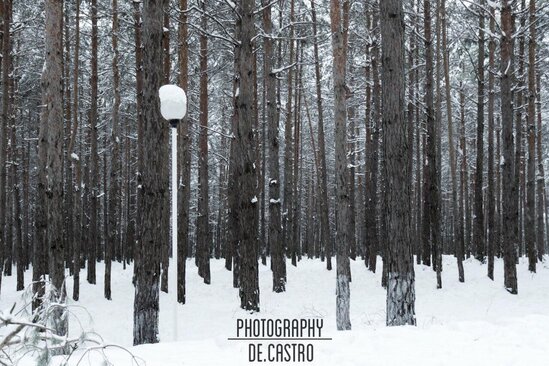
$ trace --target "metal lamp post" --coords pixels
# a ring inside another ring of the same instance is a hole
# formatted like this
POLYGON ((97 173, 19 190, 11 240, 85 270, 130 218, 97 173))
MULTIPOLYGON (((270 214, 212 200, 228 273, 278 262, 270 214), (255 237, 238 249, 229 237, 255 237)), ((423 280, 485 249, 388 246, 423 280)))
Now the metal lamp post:
POLYGON ((187 98, 183 89, 175 85, 164 85, 159 89, 159 93, 161 108, 161 113, 164 119, 169 120, 171 133, 171 230, 172 252, 172 258, 175 271, 175 279, 171 281, 175 300, 173 308, 173 329, 174 341, 178 339, 177 314, 177 284, 178 270, 177 263, 178 259, 177 248, 177 127, 179 122, 186 115, 187 107, 187 98))

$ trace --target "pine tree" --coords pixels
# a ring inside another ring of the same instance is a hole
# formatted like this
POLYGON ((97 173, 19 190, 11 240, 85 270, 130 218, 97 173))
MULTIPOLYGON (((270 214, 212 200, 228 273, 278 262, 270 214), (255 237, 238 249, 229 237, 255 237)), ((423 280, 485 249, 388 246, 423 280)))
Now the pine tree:
POLYGON ((138 208, 140 212, 139 233, 139 255, 134 306, 134 345, 158 342, 160 258, 162 242, 167 236, 165 227, 157 224, 161 221, 167 196, 169 194, 167 176, 168 155, 167 150, 168 142, 162 130, 168 128, 168 124, 162 124, 160 113, 160 103, 158 93, 162 79, 162 53, 163 11, 168 1, 164 0, 148 0, 143 3, 143 95, 143 138, 144 150, 141 173, 142 177, 142 206, 138 208))
POLYGON ((410 219, 410 187, 406 181, 408 165, 407 161, 409 145, 406 136, 406 125, 404 113, 405 107, 404 68, 405 64, 404 51, 405 34, 404 25, 404 14, 401 1, 396 0, 380 1, 382 49, 383 58, 382 67, 382 80, 383 115, 382 119, 383 135, 383 148, 385 163, 383 167, 387 185, 385 193, 386 209, 385 216, 388 236, 387 241, 388 245, 386 254, 388 279, 387 288, 387 315, 386 322, 388 326, 408 325, 415 325, 415 277, 413 265, 410 219))

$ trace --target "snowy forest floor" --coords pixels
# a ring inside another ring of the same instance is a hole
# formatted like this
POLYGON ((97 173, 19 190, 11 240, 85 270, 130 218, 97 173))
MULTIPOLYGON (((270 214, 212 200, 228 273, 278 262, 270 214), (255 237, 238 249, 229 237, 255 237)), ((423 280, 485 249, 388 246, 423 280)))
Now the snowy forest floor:
MULTIPOLYGON (((471 258, 465 261, 465 283, 458 283, 456 262, 453 256, 443 256, 443 289, 436 290, 436 275, 430 267, 416 266, 416 303, 417 327, 385 327, 385 290, 380 286, 381 272, 374 274, 366 269, 362 261, 352 261, 351 308, 352 331, 338 332, 335 325, 335 271, 325 271, 325 262, 304 259, 295 267, 288 265, 287 293, 277 294, 271 291, 271 273, 268 266, 260 266, 261 313, 250 315, 239 308, 238 290, 232 287, 232 273, 225 270, 221 260, 211 261, 212 285, 204 285, 192 260, 187 261, 187 304, 178 307, 179 341, 174 344, 172 336, 172 314, 173 294, 160 293, 160 344, 132 347, 133 305, 132 266, 123 271, 121 263, 113 263, 112 302, 103 297, 103 264, 98 265, 98 285, 91 285, 82 281, 80 302, 86 310, 76 307, 71 310, 86 330, 93 330, 102 336, 106 342, 124 346, 150 366, 248 365, 248 342, 226 340, 236 336, 236 319, 246 317, 269 318, 297 318, 320 317, 324 319, 323 337, 333 337, 331 341, 314 341, 314 365, 351 366, 360 365, 549 365, 549 263, 538 263, 538 274, 528 273, 526 259, 522 258, 518 267, 519 296, 509 295, 503 287, 503 260, 495 259, 495 282, 486 277, 486 266, 471 258)), ((10 308, 21 296, 21 292, 15 292, 15 276, 5 278, 2 284, 1 309, 10 308)), ((136 365, 126 351, 113 348, 105 351, 110 363, 117 366, 136 365)), ((95 352, 85 356, 80 365, 105 365, 101 353, 95 352)), ((77 334, 79 323, 71 317, 70 324, 72 334, 77 334)), ((25 359, 20 365, 33 365, 32 361, 25 359)), ((26 272, 26 284, 31 278, 31 271, 26 272)), ((68 278, 68 288, 72 290, 72 278, 68 278)), ((74 366, 79 358, 74 356, 74 366)))

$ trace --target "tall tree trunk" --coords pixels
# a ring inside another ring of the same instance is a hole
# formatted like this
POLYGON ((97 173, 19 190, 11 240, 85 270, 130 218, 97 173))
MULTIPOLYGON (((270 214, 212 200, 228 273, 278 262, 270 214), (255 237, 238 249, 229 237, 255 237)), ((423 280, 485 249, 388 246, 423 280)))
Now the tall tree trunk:
MULTIPOLYGON (((513 49, 513 18, 511 6, 508 0, 502 0, 501 17, 502 36, 500 45, 501 49, 501 110, 503 131, 502 182, 503 192, 502 197, 503 231, 502 235, 504 256, 504 286, 512 294, 518 294, 516 267, 516 247, 518 240, 517 212, 518 198, 518 181, 514 173, 514 169, 519 169, 514 160, 513 123, 513 112, 512 79, 514 71, 514 66, 512 57, 513 49)), ((519 119, 516 123, 521 124, 519 119)))
POLYGON ((545 197, 545 179, 543 157, 542 142, 543 138, 542 129, 541 96, 541 79, 539 69, 536 76, 536 93, 537 115, 537 136, 536 140, 537 148, 536 146, 538 164, 537 191, 537 234, 536 239, 538 259, 541 262, 545 253, 544 236, 544 218, 546 210, 545 197))
MULTIPOLYGON (((363 228, 364 246, 363 251, 365 266, 369 268, 370 245, 368 227, 369 220, 374 220, 375 224, 375 215, 371 218, 371 203, 370 201, 372 185, 371 168, 370 164, 371 160, 371 156, 370 151, 372 143, 372 87, 371 83, 366 83, 366 95, 364 117, 365 140, 364 147, 365 151, 364 174, 364 217, 363 228)), ((366 43, 365 52, 366 63, 364 77, 365 75, 366 80, 371 80, 371 52, 372 46, 371 42, 366 43)), ((371 10, 366 8, 365 16, 366 18, 366 29, 370 32, 371 26, 371 10)))
POLYGON ((318 143, 320 168, 318 173, 320 182, 320 210, 321 242, 323 253, 326 257, 328 271, 332 269, 332 264, 331 260, 332 254, 332 242, 329 219, 329 207, 327 181, 326 152, 325 143, 324 121, 323 114, 322 92, 320 68, 321 68, 319 53, 317 27, 317 22, 315 6, 315 1, 311 0, 311 13, 313 25, 314 46, 315 72, 315 79, 318 121, 318 143))
MULTIPOLYGON (((79 103, 79 73, 80 31, 80 0, 76 0, 75 27, 74 67, 73 74, 73 106, 71 139, 67 153, 71 155, 71 166, 70 170, 75 172, 75 179, 70 189, 73 190, 74 200, 73 213, 74 217, 73 221, 74 225, 74 236, 75 240, 73 250, 73 300, 78 301, 79 297, 82 241, 82 227, 83 223, 82 216, 82 196, 81 165, 80 158, 74 151, 75 142, 78 131, 79 119, 78 120, 79 103)), ((69 178, 72 179, 72 172, 69 178)))
POLYGON ((294 200, 292 183, 294 182, 292 164, 297 164, 297 162, 292 162, 293 148, 293 135, 292 131, 293 111, 293 96, 294 88, 293 74, 295 54, 294 42, 295 32, 294 26, 295 18, 295 0, 290 0, 290 23, 289 46, 289 61, 290 67, 288 71, 288 87, 286 109, 285 132, 284 159, 284 182, 283 189, 284 197, 283 206, 284 238, 287 248, 287 256, 292 254, 295 243, 291 242, 293 237, 292 232, 293 216, 292 218, 294 200))
MULTIPOLYGON (((17 136, 16 121, 20 116, 12 113, 10 120, 11 122, 11 134, 10 141, 12 146, 11 151, 12 154, 9 179, 11 180, 10 185, 12 189, 13 202, 12 206, 13 214, 13 223, 15 236, 14 241, 14 259, 17 265, 17 272, 16 270, 17 279, 16 290, 24 290, 24 274, 25 266, 23 263, 23 256, 24 250, 23 246, 22 233, 21 200, 20 180, 18 172, 21 165, 20 156, 21 150, 17 145, 17 136)), ((10 90, 12 107, 17 111, 17 106, 15 106, 15 91, 18 87, 15 81, 17 77, 15 74, 18 67, 14 62, 12 62, 10 90)), ((17 46, 15 52, 19 51, 17 46)))
POLYGON ((430 266, 430 257, 433 253, 433 261, 434 269, 436 266, 436 251, 433 247, 439 244, 440 238, 439 217, 440 213, 439 204, 439 188, 437 184, 437 147, 436 126, 435 113, 433 103, 434 98, 433 83, 433 51, 431 25, 431 4, 430 0, 424 0, 424 14, 426 71, 425 100, 426 108, 427 140, 425 165, 424 169, 426 170, 424 186, 425 192, 424 196, 423 231, 422 235, 423 247, 423 263, 430 266))
POLYGON ((71 265, 74 248, 74 219, 73 215, 74 195, 72 187, 73 174, 70 153, 68 149, 70 142, 72 121, 71 117, 72 111, 72 104, 70 76, 71 64, 71 45, 70 22, 71 4, 64 2, 64 19, 63 23, 64 29, 64 51, 63 74, 64 96, 64 147, 63 145, 64 153, 63 166, 64 180, 64 214, 65 266, 69 268, 69 272, 72 276, 73 268, 71 265))
POLYGON ((6 172, 7 148, 7 138, 9 115, 9 89, 10 53, 11 43, 10 39, 11 9, 11 0, 4 0, 0 6, 2 21, 2 36, 1 40, 2 46, 2 83, 3 87, 2 100, 2 117, 0 123, 0 278, 4 272, 5 248, 12 243, 5 241, 6 218, 7 204, 6 206, 7 196, 6 172))
POLYGON ((91 0, 91 18, 92 22, 91 43, 91 86, 90 133, 90 145, 91 143, 89 174, 90 174, 90 187, 91 191, 89 199, 90 201, 90 234, 88 238, 88 244, 89 248, 88 255, 88 266, 87 279, 90 284, 96 284, 96 270, 97 252, 100 238, 98 217, 99 209, 99 167, 97 122, 98 124, 98 108, 97 104, 98 96, 98 27, 97 0, 91 0))
MULTIPOLYGON (((178 270, 177 277, 177 301, 184 304, 186 288, 185 283, 187 250, 188 246, 189 230, 190 179, 191 166, 190 143, 191 142, 188 119, 187 116, 179 123, 178 130, 179 141, 178 160, 179 165, 178 170, 180 177, 178 204, 179 210, 178 227, 178 251, 177 266, 178 270)), ((179 0, 179 34, 178 38, 179 56, 179 84, 182 89, 188 91, 188 53, 187 40, 188 36, 187 13, 187 0, 179 0)))
MULTIPOLYGON (((142 24, 141 17, 140 2, 133 2, 134 34, 134 39, 136 75, 136 104, 137 126, 137 172, 135 200, 136 200, 135 231, 138 231, 138 226, 141 221, 142 205, 142 175, 143 167, 144 145, 143 137, 144 133, 143 108, 143 62, 142 24)), ((133 244, 134 262, 137 263, 140 255, 139 246, 140 235, 136 232, 136 239, 133 244)), ((133 279, 134 285, 137 276, 138 266, 134 264, 134 275, 133 279)))
POLYGON ((168 196, 167 164, 168 160, 167 145, 167 134, 162 131, 167 129, 167 124, 161 123, 160 108, 158 93, 162 80, 162 57, 163 11, 167 3, 167 0, 146 0, 143 5, 143 74, 144 78, 143 101, 143 139, 147 142, 143 156, 142 187, 142 211, 139 224, 139 241, 141 254, 139 258, 138 267, 134 307, 134 345, 158 342, 159 296, 159 284, 162 241, 167 238, 166 228, 158 224, 165 213, 164 206, 168 196))
POLYGON ((433 213, 437 216, 433 223, 437 223, 435 227, 436 231, 433 236, 433 268, 436 272, 437 284, 437 289, 442 288, 442 277, 441 279, 442 265, 443 235, 441 223, 443 217, 444 207, 441 197, 441 173, 442 169, 441 162, 441 134, 442 114, 441 69, 441 20, 442 16, 441 11, 441 0, 436 0, 436 47, 435 52, 436 64, 435 71, 436 81, 435 86, 436 90, 435 117, 435 125, 436 147, 435 156, 436 166, 435 168, 436 172, 434 176, 436 184, 436 192, 434 201, 437 202, 437 209, 438 213, 433 213))
POLYGON ((335 144, 336 178, 336 240, 337 244, 336 253, 337 270, 336 303, 336 321, 338 330, 351 330, 350 313, 350 278, 349 245, 350 239, 347 224, 350 220, 350 201, 348 189, 347 152, 347 143, 346 138, 347 133, 346 74, 346 47, 344 33, 344 26, 342 18, 342 7, 341 0, 331 0, 330 14, 332 38, 334 93, 335 144))
MULTIPOLYGON (((170 83, 170 72, 171 68, 170 53, 170 24, 169 3, 164 10, 163 23, 162 45, 163 51, 163 59, 162 64, 163 68, 162 75, 162 84, 165 85, 170 83)), ((164 242, 165 244, 162 248, 162 253, 161 266, 162 270, 161 275, 161 291, 168 293, 168 286, 169 278, 168 274, 169 270, 169 264, 171 241, 171 237, 169 232, 167 232, 168 238, 167 236, 164 242)), ((170 200, 167 200, 164 208, 165 212, 161 225, 169 228, 170 222, 170 200)))
POLYGON ((297 267, 297 259, 300 254, 300 218, 301 198, 300 189, 301 185, 300 179, 301 163, 300 159, 301 137, 301 96, 302 92, 299 86, 301 75, 302 66, 299 64, 302 59, 302 42, 297 42, 295 54, 296 72, 294 83, 294 113, 293 111, 294 121, 292 155, 293 164, 292 165, 292 181, 291 186, 293 198, 291 208, 292 212, 291 217, 292 219, 290 223, 291 227, 291 233, 290 246, 288 255, 290 256, 292 265, 297 267))
POLYGON ((385 197, 386 204, 384 217, 386 221, 388 238, 385 258, 386 262, 388 282, 387 287, 387 315, 386 322, 388 326, 408 325, 415 325, 415 278, 413 264, 410 219, 410 187, 407 181, 408 171, 408 140, 406 136, 406 124, 404 112, 405 90, 405 54, 404 45, 405 41, 404 14, 401 1, 395 0, 380 1, 382 48, 383 59, 382 66, 382 81, 383 111, 382 116, 383 138, 383 151, 384 157, 383 174, 386 178, 385 197))
MULTIPOLYGON (((47 125, 46 176, 46 197, 45 202, 47 210, 47 242, 49 246, 49 274, 53 285, 58 291, 57 302, 64 303, 66 295, 64 269, 63 222, 63 175, 62 170, 63 148, 63 85, 62 81, 63 67, 63 46, 62 42, 63 2, 59 0, 48 0, 46 4, 46 65, 44 69, 43 86, 43 91, 46 95, 47 101, 47 120, 42 121, 41 126, 47 125)), ((68 324, 64 308, 60 307, 55 309, 54 318, 54 324, 55 334, 64 335, 68 330, 68 324)))
POLYGON ((465 132, 465 95, 462 81, 461 80, 459 93, 460 97, 460 140, 459 144, 462 156, 461 158, 460 175, 460 186, 459 209, 459 230, 460 234, 458 238, 458 243, 456 244, 459 248, 456 252, 460 251, 463 259, 466 245, 469 234, 469 228, 468 221, 469 217, 468 198, 468 179, 467 156, 467 148, 465 132))
POLYGON ((273 71, 274 59, 272 40, 269 36, 272 34, 272 22, 271 17, 272 9, 272 5, 267 6, 270 0, 262 0, 263 12, 263 24, 264 30, 267 35, 264 39, 264 76, 266 74, 265 89, 267 108, 268 139, 269 143, 269 233, 268 238, 269 242, 268 246, 271 251, 271 266, 273 278, 273 292, 284 292, 286 281, 286 264, 284 252, 284 242, 281 234, 281 222, 280 181, 279 152, 279 140, 278 111, 276 99, 276 75, 273 71))
MULTIPOLYGON (((373 46, 371 57, 371 62, 373 86, 371 122, 371 140, 369 152, 368 170, 369 172, 370 186, 368 190, 367 204, 366 239, 369 243, 369 261, 368 266, 369 270, 375 273, 377 264, 377 257, 379 253, 380 245, 380 237, 378 227, 379 208, 378 201, 379 165, 379 138, 380 134, 381 104, 381 85, 379 69, 380 53, 380 45, 377 41, 373 46)), ((379 29, 379 11, 374 10, 373 19, 373 27, 372 31, 379 29)))
POLYGON ((497 159, 495 179, 495 188, 496 200, 495 204, 497 213, 496 214, 496 221, 497 235, 495 235, 495 242, 498 244, 495 248, 498 257, 502 257, 502 208, 501 201, 502 197, 501 180, 501 175, 500 162, 502 154, 501 153, 501 119, 499 116, 496 131, 496 153, 497 159))
POLYGON ((452 226, 453 228, 452 235, 454 243, 458 269, 458 278, 460 282, 464 282, 463 255, 462 246, 459 240, 462 236, 462 232, 458 233, 460 227, 458 219, 462 221, 462 212, 460 217, 458 201, 457 175, 456 168, 457 159, 456 159, 454 138, 452 104, 450 79, 449 70, 449 51, 447 41, 447 25, 446 0, 441 0, 441 11, 442 41, 445 87, 445 94, 447 111, 448 129, 449 152, 451 180, 452 218, 452 226))
MULTIPOLYGON (((356 220, 357 216, 356 193, 356 178, 357 146, 356 139, 357 141, 356 124, 355 126, 356 112, 354 96, 355 83, 352 51, 353 43, 350 41, 347 47, 351 50, 349 58, 349 76, 350 74, 349 84, 350 92, 348 92, 346 97, 348 101, 348 115, 349 125, 348 132, 350 139, 348 146, 350 160, 349 163, 349 184, 348 188, 349 196, 349 205, 350 215, 348 224, 349 242, 349 250, 350 258, 354 260, 356 259, 357 251, 357 239, 356 220)), ((349 1, 345 1, 344 5, 347 5, 344 11, 347 15, 349 12, 349 1)), ((346 26, 344 31, 348 32, 348 26, 346 26)))
POLYGON ((493 280, 494 278, 494 247, 499 244, 497 240, 497 230, 495 224, 494 177, 494 111, 495 93, 494 89, 495 73, 495 55, 496 43, 493 35, 495 31, 495 10, 492 6, 490 9, 490 21, 489 56, 488 85, 488 147, 487 202, 487 235, 486 239, 487 245, 488 277, 493 280))
MULTIPOLYGON (((47 218, 46 195, 46 187, 47 183, 46 178, 47 153, 48 145, 48 118, 49 108, 42 108, 40 115, 40 123, 38 135, 38 182, 36 196, 37 203, 34 216, 35 220, 34 224, 36 237, 34 241, 33 256, 32 260, 33 268, 33 311, 37 309, 41 304, 45 291, 45 276, 47 269, 47 218)), ((42 95, 41 99, 42 105, 48 105, 50 96, 45 92, 46 74, 42 73, 41 77, 42 95)), ((2 269, 0 265, 0 273, 2 273, 2 269)), ((0 246, 0 251, 4 248, 0 246)))
POLYGON ((528 151, 527 174, 527 192, 526 209, 525 238, 527 251, 529 262, 529 271, 536 272, 536 263, 537 259, 536 250, 536 220, 535 183, 536 137, 536 109, 535 105, 536 99, 536 67, 535 63, 536 59, 536 16, 535 12, 536 10, 535 1, 529 0, 529 33, 530 31, 528 46, 528 111, 527 115, 528 127, 528 151))
MULTIPOLYGON (((515 37, 518 37, 518 55, 512 54, 512 59, 518 59, 518 74, 514 75, 517 84, 512 91, 516 99, 514 106, 515 116, 515 167, 514 172, 517 183, 518 201, 518 218, 517 222, 518 228, 517 236, 518 256, 515 256, 518 264, 518 258, 524 254, 523 242, 524 212, 525 191, 524 178, 524 174, 523 131, 524 127, 523 116, 524 109, 523 90, 525 89, 524 82, 524 67, 525 41, 524 32, 520 31, 515 37)), ((526 9, 525 0, 521 0, 520 13, 513 16, 513 31, 515 31, 514 19, 518 16, 520 17, 520 29, 525 30, 526 15, 525 13, 526 9)))
MULTIPOLYGON (((199 145, 200 154, 199 157, 199 170, 198 174, 199 184, 197 231, 197 256, 199 259, 199 275, 204 278, 204 283, 210 284, 210 245, 209 206, 208 150, 208 79, 208 41, 206 33, 202 32, 200 36, 200 106, 200 118, 199 145)), ((201 26, 203 30, 207 29, 206 1, 202 0, 202 5, 201 26)))
POLYGON ((239 95, 237 101, 237 106, 239 110, 236 134, 235 178, 239 194, 237 203, 238 211, 233 213, 237 215, 238 225, 237 248, 240 264, 239 277, 241 308, 250 311, 259 311, 259 293, 257 251, 257 226, 251 225, 257 212, 257 175, 255 163, 256 159, 254 155, 257 151, 256 146, 257 140, 254 133, 253 76, 253 45, 252 40, 254 36, 254 0, 240 0, 238 11, 240 16, 237 20, 237 25, 240 29, 239 45, 236 47, 240 48, 238 65, 239 85, 239 95))
POLYGON ((473 236, 475 243, 475 258, 484 264, 485 258, 484 214, 483 203, 483 173, 484 151, 484 105, 485 83, 484 71, 485 55, 485 33, 484 29, 485 23, 484 5, 485 1, 481 0, 479 10, 478 8, 479 18, 478 50, 477 71, 477 121, 476 140, 477 146, 474 193, 473 216, 473 236))
POLYGON ((113 57, 112 61, 113 77, 114 100, 112 112, 111 142, 112 146, 112 150, 110 170, 110 180, 108 208, 108 237, 106 241, 105 252, 105 265, 104 294, 106 299, 111 300, 111 262, 113 257, 114 249, 118 244, 120 240, 121 227, 118 219, 120 207, 119 202, 119 197, 121 189, 120 142, 119 122, 120 96, 120 75, 118 63, 119 63, 118 38, 119 27, 118 18, 118 5, 117 0, 112 0, 112 39, 113 57))
MULTIPOLYGON (((3 38, 3 57, 8 58, 4 63, 7 70, 4 70, 3 103, 8 103, 3 106, 3 110, 5 121, 5 135, 4 135, 6 150, 5 154, 7 158, 3 167, 3 175, 1 179, 4 181, 4 191, 5 199, 0 206, 0 209, 5 210, 4 219, 4 223, 6 232, 4 237, 5 243, 3 260, 4 274, 11 277, 12 273, 14 249, 13 230, 13 196, 12 192, 13 180, 11 169, 7 169, 9 164, 11 168, 13 157, 13 144, 11 140, 11 131, 13 123, 13 114, 16 109, 13 104, 13 79, 14 62, 12 54, 12 38, 10 34, 6 34, 3 38)), ((12 13, 12 1, 4 1, 4 15, 5 23, 9 31, 11 31, 12 13)))

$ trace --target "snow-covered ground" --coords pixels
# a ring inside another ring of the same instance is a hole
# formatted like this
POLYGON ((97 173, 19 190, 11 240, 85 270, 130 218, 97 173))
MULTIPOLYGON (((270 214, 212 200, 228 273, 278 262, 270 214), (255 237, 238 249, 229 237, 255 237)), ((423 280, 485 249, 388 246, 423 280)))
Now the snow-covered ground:
MULTIPOLYGON (((123 270, 119 263, 113 263, 112 301, 104 300, 102 283, 103 265, 98 264, 98 284, 94 286, 82 282, 80 302, 89 314, 75 306, 72 310, 86 330, 94 330, 108 342, 126 347, 141 361, 151 366, 248 365, 248 342, 227 340, 236 336, 237 318, 300 318, 321 317, 325 320, 321 336, 334 338, 326 341, 314 341, 314 365, 346 366, 371 365, 549 365, 549 265, 538 263, 538 274, 528 273, 526 260, 522 259, 518 268, 519 296, 509 295, 503 287, 503 261, 496 260, 494 281, 487 279, 485 266, 472 259, 465 261, 465 283, 458 283, 455 258, 444 256, 443 289, 437 290, 435 274, 430 267, 416 266, 416 303, 417 327, 385 327, 385 291, 380 285, 381 273, 373 274, 365 268, 362 261, 352 262, 351 307, 352 331, 338 332, 335 328, 335 271, 325 271, 325 264, 317 260, 302 260, 296 267, 288 266, 287 293, 276 294, 271 291, 271 273, 268 267, 260 266, 261 313, 250 315, 239 308, 238 290, 232 287, 232 274, 224 269, 222 261, 211 261, 212 285, 205 285, 198 276, 194 261, 187 262, 187 304, 179 307, 179 338, 176 343, 172 336, 172 310, 174 295, 161 293, 160 344, 132 347, 133 307, 134 290, 131 283, 132 267, 123 270)), ((0 309, 9 308, 22 294, 15 292, 15 276, 3 279, 0 309)), ((108 348, 105 353, 112 364, 117 366, 136 365, 126 351, 116 348, 108 348)), ((94 352, 81 359, 80 365, 104 365, 101 352, 94 352)), ((71 329, 76 330, 79 323, 72 318, 71 329)), ((72 279, 68 278, 68 289, 72 289, 72 279)), ((75 356, 73 365, 80 359, 75 356)), ((28 361, 21 364, 34 364, 28 361)))

